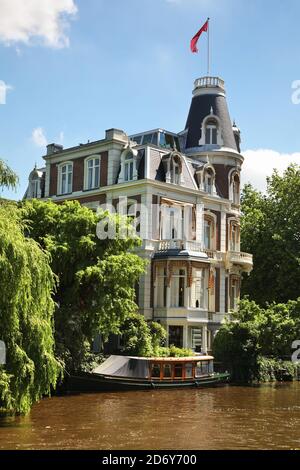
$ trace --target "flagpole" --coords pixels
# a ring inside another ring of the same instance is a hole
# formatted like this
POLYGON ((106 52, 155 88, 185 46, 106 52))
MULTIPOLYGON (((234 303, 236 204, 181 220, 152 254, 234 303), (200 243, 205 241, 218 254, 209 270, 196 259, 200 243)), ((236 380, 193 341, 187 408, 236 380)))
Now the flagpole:
POLYGON ((208 35, 207 46, 208 44, 207 53, 207 76, 211 75, 210 74, 210 18, 207 19, 208 23, 208 35))

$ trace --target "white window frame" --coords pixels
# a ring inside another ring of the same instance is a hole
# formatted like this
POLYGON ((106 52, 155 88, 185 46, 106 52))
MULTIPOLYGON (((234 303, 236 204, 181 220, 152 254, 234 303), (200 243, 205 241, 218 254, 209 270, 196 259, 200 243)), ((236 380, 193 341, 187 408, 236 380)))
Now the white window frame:
POLYGON ((84 172, 84 190, 88 191, 91 190, 99 189, 101 185, 101 156, 99 155, 94 155, 85 159, 84 172), (93 172, 92 177, 92 183, 93 183, 91 187, 89 185, 89 169, 90 171, 89 163, 92 161, 96 162, 94 161, 99 160, 99 164, 97 167, 94 163, 92 169, 93 172), (96 183, 96 170, 98 167, 98 185, 94 184, 96 183))
POLYGON ((180 267, 175 269, 173 273, 171 278, 170 293, 170 298, 171 308, 185 308, 187 303, 187 286, 186 288, 187 273, 186 268, 180 268, 180 267), (174 289, 176 288, 176 284, 178 284, 178 289, 180 286, 180 279, 183 279, 184 287, 184 301, 182 306, 179 305, 179 291, 174 293, 174 289), (184 272, 184 274, 180 274, 180 270, 184 272), (174 298, 176 298, 176 302, 173 302, 174 298), (174 284, 177 279, 178 283, 174 284), (177 273, 178 270, 178 275, 177 273))
POLYGON ((31 197, 35 199, 40 197, 40 180, 38 179, 33 179, 30 184, 31 184, 31 197))
POLYGON ((58 186, 57 191, 58 195, 67 195, 72 193, 73 191, 73 168, 74 166, 72 161, 62 162, 58 167, 58 186), (71 184, 69 189, 68 182, 66 184, 66 191, 62 192, 62 183, 63 169, 64 167, 68 167, 71 166, 71 170, 69 173, 67 169, 66 175, 68 176, 71 172, 71 184))

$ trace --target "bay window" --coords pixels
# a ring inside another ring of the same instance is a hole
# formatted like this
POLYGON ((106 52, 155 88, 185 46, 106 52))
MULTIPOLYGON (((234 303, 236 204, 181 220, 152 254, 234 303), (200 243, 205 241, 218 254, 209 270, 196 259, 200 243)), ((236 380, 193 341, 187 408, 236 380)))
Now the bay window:
POLYGON ((185 293, 186 277, 186 273, 185 269, 175 269, 171 280, 171 307, 177 308, 184 307, 185 305, 185 293))
POLYGON ((200 309, 207 309, 207 297, 208 293, 207 284, 208 283, 207 278, 207 270, 203 269, 193 269, 193 281, 191 286, 190 305, 191 308, 200 309))

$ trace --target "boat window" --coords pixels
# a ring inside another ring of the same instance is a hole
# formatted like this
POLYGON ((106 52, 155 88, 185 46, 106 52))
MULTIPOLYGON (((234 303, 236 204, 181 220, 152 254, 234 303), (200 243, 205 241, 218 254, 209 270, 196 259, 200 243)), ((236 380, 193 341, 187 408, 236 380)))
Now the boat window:
POLYGON ((185 377, 188 378, 192 378, 193 376, 193 367, 192 363, 189 363, 185 364, 185 377))
POLYGON ((151 376, 154 378, 160 378, 160 364, 154 364, 152 365, 152 369, 151 376))
POLYGON ((183 366, 182 364, 176 364, 174 368, 174 378, 182 378, 183 366))
POLYGON ((196 376, 208 375, 209 373, 209 365, 208 361, 202 361, 197 363, 196 372, 196 376))
POLYGON ((166 378, 171 378, 172 376, 172 372, 171 365, 169 364, 165 364, 163 367, 163 377, 166 378))

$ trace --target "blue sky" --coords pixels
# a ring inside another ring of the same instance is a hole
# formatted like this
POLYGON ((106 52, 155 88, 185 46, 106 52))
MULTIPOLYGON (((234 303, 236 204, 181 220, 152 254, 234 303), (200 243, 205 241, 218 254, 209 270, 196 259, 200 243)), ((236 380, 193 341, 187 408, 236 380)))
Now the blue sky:
POLYGON ((206 37, 202 37, 199 44, 199 55, 189 52, 189 41, 209 15, 211 19, 212 75, 218 75, 225 79, 231 116, 235 118, 242 132, 246 179, 260 188, 266 175, 276 166, 282 170, 290 161, 300 162, 300 104, 292 103, 292 84, 300 78, 299 55, 300 33, 299 25, 300 9, 299 0, 250 0, 116 0, 0 0, 0 82, 8 87, 5 104, 0 104, 0 155, 20 175, 20 185, 17 193, 5 191, 1 194, 6 197, 21 198, 25 192, 28 176, 35 163, 42 167, 45 142, 61 142, 65 147, 103 138, 105 130, 115 126, 131 133, 159 127, 180 132, 184 127, 190 103, 194 79, 206 74, 206 37))

